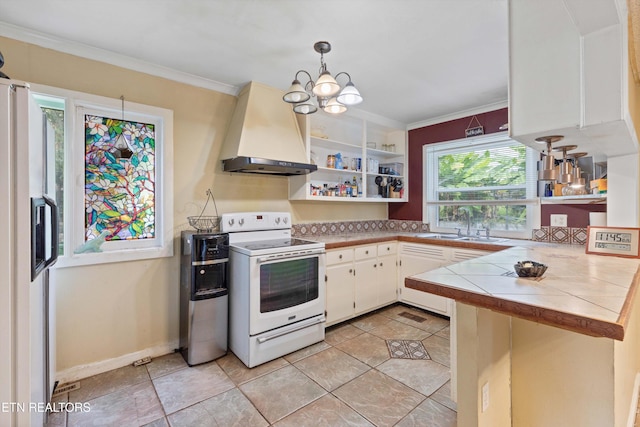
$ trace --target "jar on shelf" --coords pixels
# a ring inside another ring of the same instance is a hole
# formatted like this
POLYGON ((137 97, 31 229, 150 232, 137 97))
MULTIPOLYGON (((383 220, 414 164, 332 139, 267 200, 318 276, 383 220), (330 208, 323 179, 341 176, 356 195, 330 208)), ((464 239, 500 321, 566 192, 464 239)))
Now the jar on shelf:
POLYGON ((331 154, 327 156, 327 168, 335 168, 336 166, 336 156, 332 154, 331 154))

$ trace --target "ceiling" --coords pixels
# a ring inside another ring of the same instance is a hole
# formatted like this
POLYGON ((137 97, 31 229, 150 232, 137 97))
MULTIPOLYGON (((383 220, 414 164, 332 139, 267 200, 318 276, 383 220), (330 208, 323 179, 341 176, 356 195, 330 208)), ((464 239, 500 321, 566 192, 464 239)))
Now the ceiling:
MULTIPOLYGON (((299 69, 306 69, 316 78, 321 56, 312 49, 315 41, 326 40, 332 44, 332 51, 324 56, 330 73, 348 72, 365 99, 358 109, 404 123, 410 127, 435 119, 506 103, 508 68, 507 0, 189 0, 3 0, 0 4, 0 35, 147 72, 234 94, 248 82, 254 80, 285 90, 299 69)), ((5 64, 13 59, 5 56, 5 64)))

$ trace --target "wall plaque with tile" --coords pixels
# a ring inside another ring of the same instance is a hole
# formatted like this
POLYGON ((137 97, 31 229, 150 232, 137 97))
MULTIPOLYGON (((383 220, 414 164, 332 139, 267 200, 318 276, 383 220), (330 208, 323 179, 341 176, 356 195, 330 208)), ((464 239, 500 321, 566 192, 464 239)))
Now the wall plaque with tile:
POLYGON ((603 227, 589 226, 587 230, 587 238, 586 253, 591 254, 604 255, 633 258, 640 258, 640 251, 639 246, 640 238, 640 228, 608 227, 603 227))

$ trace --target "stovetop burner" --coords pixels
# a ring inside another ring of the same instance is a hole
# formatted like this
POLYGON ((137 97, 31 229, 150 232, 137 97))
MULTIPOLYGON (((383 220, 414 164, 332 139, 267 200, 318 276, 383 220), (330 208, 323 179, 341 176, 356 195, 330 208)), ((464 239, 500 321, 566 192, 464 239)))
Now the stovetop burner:
POLYGON ((264 212, 260 213, 245 213, 223 214, 221 225, 223 231, 229 233, 229 241, 230 247, 233 252, 250 256, 258 256, 276 254, 298 253, 309 250, 319 250, 324 251, 324 243, 295 238, 291 236, 291 217, 289 213, 283 212, 264 212))

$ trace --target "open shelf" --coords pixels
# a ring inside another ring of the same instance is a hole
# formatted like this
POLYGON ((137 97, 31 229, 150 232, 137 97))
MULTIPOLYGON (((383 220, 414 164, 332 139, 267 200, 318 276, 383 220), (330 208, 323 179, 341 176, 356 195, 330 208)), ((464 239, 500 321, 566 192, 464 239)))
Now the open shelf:
POLYGON ((592 194, 582 195, 566 196, 544 197, 540 198, 542 204, 606 204, 607 200, 606 193, 604 194, 592 194))
POLYGON ((402 124, 376 118, 374 123, 369 117, 358 117, 357 113, 333 116, 320 113, 297 118, 304 138, 309 159, 318 166, 318 171, 306 175, 289 177, 289 200, 302 200, 370 202, 406 202, 408 198, 407 187, 406 155, 407 149, 407 132, 402 124), (346 180, 351 182, 356 179, 362 195, 358 197, 346 197, 326 196, 326 187, 330 190, 346 180), (390 196, 381 198, 378 185, 373 182, 377 176, 390 180, 401 180, 401 192, 393 192, 390 186, 388 191, 381 193, 390 196), (349 165, 348 169, 339 169, 325 167, 334 161, 328 161, 340 152, 343 163, 349 165), (380 171, 388 172, 383 175, 380 171))

